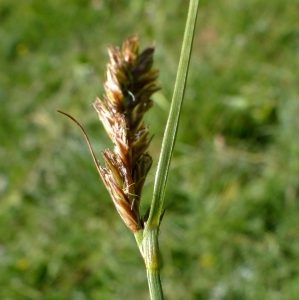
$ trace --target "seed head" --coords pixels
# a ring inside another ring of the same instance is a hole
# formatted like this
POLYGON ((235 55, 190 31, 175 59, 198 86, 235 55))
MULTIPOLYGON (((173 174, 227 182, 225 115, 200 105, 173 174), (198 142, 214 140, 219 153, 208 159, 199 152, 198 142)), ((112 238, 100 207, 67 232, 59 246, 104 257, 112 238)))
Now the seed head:
POLYGON ((139 208, 142 189, 147 175, 152 164, 152 159, 147 150, 150 142, 149 135, 149 127, 144 125, 142 119, 146 111, 154 104, 150 98, 159 88, 157 84, 158 69, 152 69, 153 62, 154 46, 149 47, 139 54, 138 36, 133 36, 124 41, 121 52, 118 47, 109 47, 108 51, 109 53, 110 61, 107 65, 106 80, 104 84, 106 93, 101 101, 98 97, 94 104, 94 106, 106 131, 114 145, 113 151, 109 149, 102 151, 103 159, 104 157, 105 167, 100 166, 99 171, 105 185, 111 197, 118 212, 131 231, 135 232, 143 228, 143 217, 140 216, 139 208))

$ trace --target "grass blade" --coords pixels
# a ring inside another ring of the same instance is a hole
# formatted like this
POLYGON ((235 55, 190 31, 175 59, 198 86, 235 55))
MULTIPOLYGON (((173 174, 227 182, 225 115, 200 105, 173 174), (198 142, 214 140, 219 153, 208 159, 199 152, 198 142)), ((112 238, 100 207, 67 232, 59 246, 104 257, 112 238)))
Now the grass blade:
POLYGON ((165 191, 170 164, 175 142, 178 126, 181 108, 183 100, 189 65, 193 40, 198 8, 198 4, 199 0, 190 0, 188 14, 184 36, 178 70, 174 90, 170 111, 165 131, 155 179, 154 189, 149 218, 147 223, 147 227, 155 227, 159 225, 161 213, 162 213, 165 191))

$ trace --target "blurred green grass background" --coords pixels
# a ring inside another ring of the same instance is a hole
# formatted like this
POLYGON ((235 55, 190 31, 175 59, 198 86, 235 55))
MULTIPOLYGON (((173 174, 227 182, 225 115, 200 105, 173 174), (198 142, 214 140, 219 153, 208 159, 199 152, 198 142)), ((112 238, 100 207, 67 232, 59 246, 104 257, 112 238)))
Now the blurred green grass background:
MULTIPOLYGON (((101 150, 111 146, 91 104, 103 91, 104 70, 108 59, 106 47, 111 44, 119 46, 126 37, 136 34, 140 36, 141 49, 156 41, 155 66, 160 69, 161 91, 154 96, 155 106, 145 117, 154 137, 150 149, 156 163, 169 108, 189 1, 91 0, 25 0, 21 1, 1 0, 0 5, 0 217, 0 300, 74 300, 149 299, 144 267, 133 237, 120 219, 94 167, 81 133, 71 122, 55 112, 57 108, 68 112, 80 121, 88 133, 98 157, 101 150)), ((202 0, 200 5, 192 59, 178 137, 166 194, 166 213, 162 224, 160 237, 163 260, 162 279, 167 299, 205 299, 216 300, 279 299, 299 299, 299 117, 299 7, 297 1, 236 0, 212 1, 202 0)), ((144 192, 143 211, 150 202, 155 170, 155 165, 150 173, 144 192)))

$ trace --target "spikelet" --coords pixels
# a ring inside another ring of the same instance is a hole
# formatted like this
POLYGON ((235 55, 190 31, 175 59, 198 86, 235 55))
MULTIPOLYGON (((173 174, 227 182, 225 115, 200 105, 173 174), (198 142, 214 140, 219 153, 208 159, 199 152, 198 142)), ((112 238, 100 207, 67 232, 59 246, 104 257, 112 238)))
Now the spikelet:
POLYGON ((152 68, 153 62, 154 46, 149 47, 139 54, 138 36, 134 36, 124 41, 121 52, 117 47, 109 47, 109 51, 110 61, 107 66, 105 86, 105 94, 102 100, 98 98, 93 105, 106 131, 114 145, 113 151, 109 149, 102 151, 105 166, 99 166, 99 172, 119 214, 125 223, 133 233, 143 228, 143 219, 140 215, 139 208, 143 184, 152 164, 152 159, 147 150, 150 142, 149 135, 149 128, 145 126, 142 120, 145 113, 153 104, 150 98, 159 88, 157 84, 158 70, 152 68))

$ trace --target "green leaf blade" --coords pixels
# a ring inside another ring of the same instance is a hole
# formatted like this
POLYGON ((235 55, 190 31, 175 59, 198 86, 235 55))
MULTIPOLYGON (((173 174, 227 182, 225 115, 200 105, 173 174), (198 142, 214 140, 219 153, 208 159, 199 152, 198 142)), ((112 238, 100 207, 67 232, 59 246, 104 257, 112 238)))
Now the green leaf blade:
POLYGON ((191 53, 195 27, 199 0, 190 0, 188 15, 185 30, 181 53, 178 69, 174 90, 171 106, 165 131, 155 179, 154 189, 149 218, 147 224, 147 228, 159 227, 160 219, 162 213, 165 193, 170 164, 176 138, 181 110, 185 89, 191 53))

